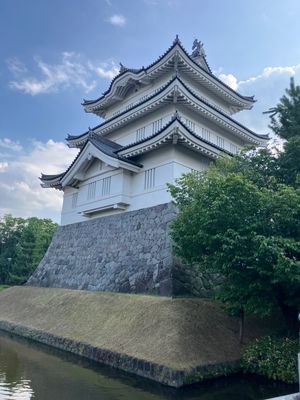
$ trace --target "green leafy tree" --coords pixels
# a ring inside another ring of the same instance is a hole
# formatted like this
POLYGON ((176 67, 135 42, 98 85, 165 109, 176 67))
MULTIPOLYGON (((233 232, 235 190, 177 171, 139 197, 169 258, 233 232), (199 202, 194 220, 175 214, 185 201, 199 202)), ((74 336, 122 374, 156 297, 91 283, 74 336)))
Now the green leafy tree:
POLYGON ((289 139, 295 136, 300 136, 300 86, 295 85, 294 78, 291 78, 290 83, 290 87, 285 90, 286 94, 282 96, 279 103, 274 107, 264 113, 270 114, 271 121, 270 126, 274 133, 285 139, 289 139))
POLYGON ((296 136, 290 138, 284 145, 284 151, 279 154, 278 161, 278 176, 281 180, 283 182, 296 188, 300 188, 300 135, 296 136))
POLYGON ((29 219, 17 218, 7 215, 0 220, 0 284, 21 284, 25 282, 37 266, 44 255, 51 241, 54 231, 58 226, 49 219, 27 218, 29 219))
POLYGON ((24 219, 12 217, 11 215, 6 215, 0 219, 0 284, 4 284, 8 282, 10 273, 13 263, 16 258, 16 248, 21 236, 24 225, 24 219))
MULTIPOLYGON (((269 170, 262 178, 258 161, 267 154, 240 157, 230 160, 225 159, 201 174, 189 174, 178 180, 177 185, 170 185, 170 191, 179 210, 179 214, 171 226, 171 235, 173 239, 176 253, 189 263, 199 265, 204 271, 221 274, 225 279, 219 290, 218 296, 226 305, 229 312, 240 317, 243 324, 243 314, 269 315, 277 306, 285 310, 290 309, 296 322, 296 310, 300 300, 300 194, 294 188, 278 183, 269 170), (268 181, 269 185, 264 185, 262 181, 268 181)), ((241 329, 241 341, 243 331, 242 323, 241 329)))

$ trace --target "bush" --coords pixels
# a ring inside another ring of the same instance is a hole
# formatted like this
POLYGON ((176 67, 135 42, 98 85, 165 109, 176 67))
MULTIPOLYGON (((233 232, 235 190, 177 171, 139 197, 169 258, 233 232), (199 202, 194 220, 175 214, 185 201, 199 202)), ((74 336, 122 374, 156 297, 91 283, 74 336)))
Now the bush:
POLYGON ((274 380, 279 380, 288 383, 295 383, 298 381, 297 362, 298 339, 266 336, 257 340, 247 348, 242 357, 242 367, 244 371, 257 374, 262 375, 274 380))

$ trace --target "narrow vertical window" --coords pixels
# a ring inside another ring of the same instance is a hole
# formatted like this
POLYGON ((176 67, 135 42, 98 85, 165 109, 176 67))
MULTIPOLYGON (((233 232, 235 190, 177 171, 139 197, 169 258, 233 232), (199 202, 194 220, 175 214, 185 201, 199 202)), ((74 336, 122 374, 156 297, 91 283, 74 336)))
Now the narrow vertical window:
POLYGON ((217 145, 222 148, 225 148, 225 142, 224 138, 223 138, 219 136, 217 136, 217 145))
POLYGON ((206 128, 203 127, 202 130, 202 138, 208 141, 210 141, 210 131, 206 128))
POLYGON ((73 193, 72 198, 72 207, 73 209, 77 207, 78 195, 78 193, 73 193))
POLYGON ((153 168, 145 171, 144 180, 144 189, 146 190, 154 187, 155 185, 155 168, 153 168))
POLYGON ((102 180, 102 196, 106 196, 110 194, 111 184, 111 177, 107 177, 102 180))
POLYGON ((186 124, 189 129, 193 131, 195 131, 195 123, 192 121, 188 119, 186 119, 186 124))
POLYGON ((162 127, 162 119, 161 119, 154 121, 152 124, 152 134, 154 134, 158 132, 162 127))
POLYGON ((96 189, 96 182, 93 182, 88 185, 88 190, 87 199, 89 200, 94 198, 95 197, 96 189))
POLYGON ((144 139, 145 137, 145 127, 144 127, 137 129, 136 134, 136 141, 139 141, 144 139))
POLYGON ((238 152, 238 146, 234 144, 230 143, 230 152, 234 154, 237 154, 238 152))

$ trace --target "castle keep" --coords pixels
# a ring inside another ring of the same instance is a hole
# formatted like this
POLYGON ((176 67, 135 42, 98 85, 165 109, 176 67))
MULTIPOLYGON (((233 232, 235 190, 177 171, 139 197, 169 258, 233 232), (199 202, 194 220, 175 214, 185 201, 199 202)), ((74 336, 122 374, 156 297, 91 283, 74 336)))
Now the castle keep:
POLYGON ((76 147, 79 151, 75 159, 66 171, 58 175, 41 175, 42 187, 63 190, 64 196, 61 223, 43 260, 29 281, 31 285, 129 292, 148 292, 169 295, 207 290, 205 279, 188 268, 183 268, 173 259, 171 243, 168 234, 168 226, 175 214, 166 183, 172 183, 184 173, 203 170, 222 153, 233 156, 246 144, 265 144, 267 137, 258 135, 232 118, 235 113, 253 108, 254 99, 237 93, 216 77, 208 65, 202 43, 195 39, 192 54, 188 54, 177 37, 171 47, 151 65, 137 69, 131 69, 121 65, 120 72, 112 81, 107 91, 96 100, 84 100, 83 105, 86 112, 91 112, 102 118, 103 122, 79 136, 67 136, 68 147, 76 147))

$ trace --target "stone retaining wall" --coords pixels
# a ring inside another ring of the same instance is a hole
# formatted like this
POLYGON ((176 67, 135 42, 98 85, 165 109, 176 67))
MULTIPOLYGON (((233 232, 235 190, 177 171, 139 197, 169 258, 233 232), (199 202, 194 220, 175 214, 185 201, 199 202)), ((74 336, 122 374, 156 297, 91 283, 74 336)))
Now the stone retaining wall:
POLYGON ((45 256, 27 284, 34 286, 68 288, 101 291, 141 293, 154 293, 167 296, 192 294, 206 296, 210 293, 210 286, 211 280, 187 266, 182 265, 179 261, 175 261, 172 252, 172 246, 168 231, 170 223, 176 214, 176 208, 169 203, 153 207, 94 219, 82 222, 59 227, 56 232, 45 256))

